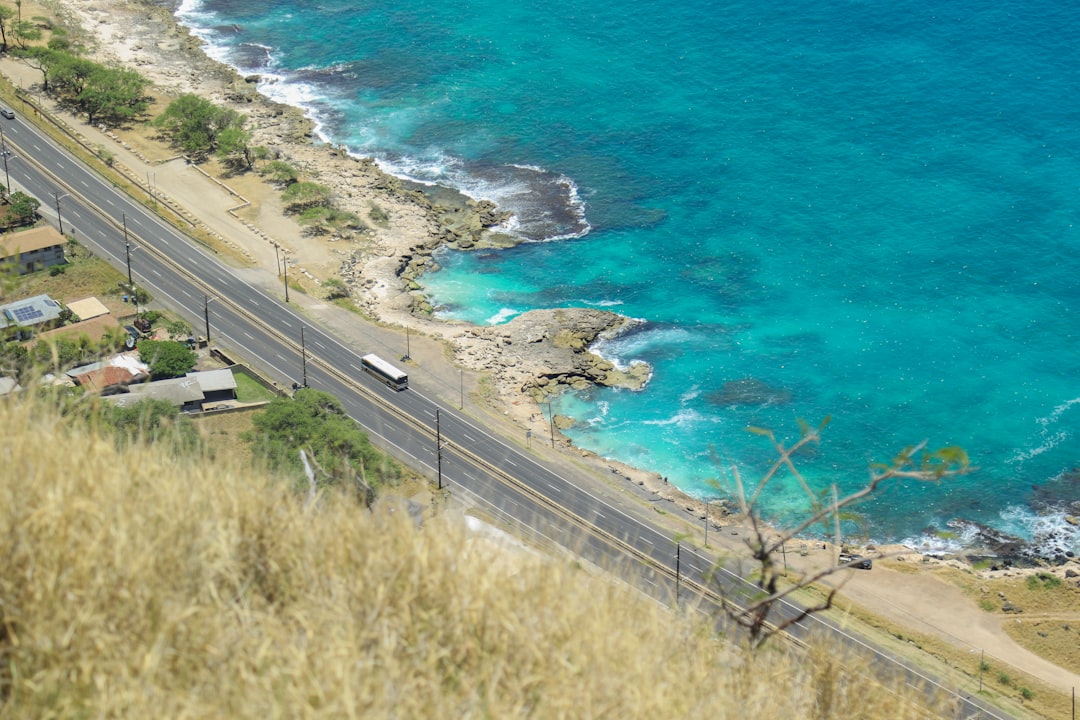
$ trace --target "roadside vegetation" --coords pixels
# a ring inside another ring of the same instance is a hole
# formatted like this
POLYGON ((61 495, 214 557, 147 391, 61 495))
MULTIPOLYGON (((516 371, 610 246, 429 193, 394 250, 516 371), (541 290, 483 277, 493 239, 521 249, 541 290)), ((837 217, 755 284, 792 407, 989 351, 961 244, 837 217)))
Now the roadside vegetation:
POLYGON ((447 511, 418 524, 390 497, 367 509, 351 490, 323 486, 313 503, 275 474, 222 459, 198 458, 137 441, 121 449, 98 427, 62 414, 45 398, 29 395, 0 405, 5 459, 20 470, 0 485, 0 699, 2 717, 569 717, 682 718, 801 717, 919 718, 950 715, 948 709, 914 689, 877 680, 864 660, 823 642, 807 654, 779 646, 749 655, 726 643, 692 613, 683 616, 567 562, 469 532, 460 518, 447 511), (60 445, 94 452, 56 453, 60 445))
POLYGON ((187 94, 172 101, 150 124, 161 132, 163 138, 173 147, 181 151, 197 163, 205 162, 210 156, 216 156, 228 166, 240 171, 253 169, 256 160, 266 156, 267 148, 251 145, 251 133, 245 127, 247 118, 237 111, 217 105, 199 96, 187 94))
POLYGON ((328 393, 303 387, 291 397, 277 397, 262 411, 252 417, 253 429, 247 436, 253 447, 254 454, 264 460, 273 471, 290 471, 292 477, 310 477, 319 485, 332 485, 353 487, 366 504, 374 502, 377 490, 398 485, 408 474, 400 464, 373 446, 365 433, 346 413, 340 402, 328 393))
POLYGON ((84 116, 89 124, 103 124, 114 128, 145 119, 151 100, 148 94, 149 82, 135 71, 100 64, 85 57, 80 47, 72 41, 62 27, 50 25, 44 28, 35 26, 27 33, 26 22, 3 17, 4 13, 0 12, 0 26, 6 26, 5 38, 10 34, 17 41, 7 49, 12 55, 40 73, 43 90, 75 114, 84 116))

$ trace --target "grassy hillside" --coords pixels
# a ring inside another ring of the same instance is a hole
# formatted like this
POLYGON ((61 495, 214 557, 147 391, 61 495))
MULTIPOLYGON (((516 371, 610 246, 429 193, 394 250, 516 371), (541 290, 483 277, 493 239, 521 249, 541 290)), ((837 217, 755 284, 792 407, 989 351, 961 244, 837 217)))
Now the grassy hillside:
POLYGON ((45 400, 0 402, 0 469, 0 717, 189 717, 560 718, 814 717, 909 718, 941 716, 941 708, 926 708, 859 675, 867 667, 825 647, 806 658, 778 649, 749 657, 729 648, 696 619, 682 617, 604 578, 530 551, 481 539, 449 511, 417 527, 392 499, 367 512, 348 494, 327 492, 311 507, 285 483, 233 463, 170 455, 161 448, 137 444, 120 451, 109 437, 71 418, 62 418, 45 400))

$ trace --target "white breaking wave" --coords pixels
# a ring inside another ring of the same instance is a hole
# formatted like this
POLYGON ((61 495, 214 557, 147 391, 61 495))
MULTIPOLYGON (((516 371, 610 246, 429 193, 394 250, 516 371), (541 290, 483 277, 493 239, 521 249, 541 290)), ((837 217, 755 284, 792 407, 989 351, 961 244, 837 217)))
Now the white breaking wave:
POLYGON ((503 323, 516 316, 521 314, 521 311, 513 308, 501 308, 498 312, 487 319, 486 322, 490 325, 497 325, 503 323))

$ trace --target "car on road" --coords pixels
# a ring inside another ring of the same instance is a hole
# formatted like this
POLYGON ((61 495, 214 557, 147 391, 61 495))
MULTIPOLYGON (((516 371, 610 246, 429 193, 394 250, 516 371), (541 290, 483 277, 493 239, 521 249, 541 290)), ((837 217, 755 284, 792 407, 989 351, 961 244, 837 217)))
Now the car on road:
POLYGON ((14 119, 15 115, 14 111, 3 106, 0 110, 0 116, 9 119, 14 119))
POLYGON ((871 570, 873 562, 872 559, 849 553, 842 552, 839 556, 838 565, 846 565, 858 569, 871 570))

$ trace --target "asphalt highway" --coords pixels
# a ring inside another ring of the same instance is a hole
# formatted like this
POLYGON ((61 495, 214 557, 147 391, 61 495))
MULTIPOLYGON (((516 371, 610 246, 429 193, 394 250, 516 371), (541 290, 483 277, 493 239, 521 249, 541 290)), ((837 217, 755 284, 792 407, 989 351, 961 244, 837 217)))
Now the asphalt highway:
MULTIPOLYGON (((687 603, 694 596, 699 607, 719 617, 717 583, 729 597, 748 587, 744 580, 722 569, 716 576, 710 559, 652 526, 612 506, 534 458, 486 431, 456 408, 434 400, 421 369, 410 367, 410 389, 397 393, 362 371, 360 357, 371 351, 392 362, 401 353, 372 335, 363 347, 353 347, 316 325, 279 297, 240 281, 234 271, 144 206, 110 184, 33 126, 17 118, 0 120, 7 152, 2 161, 11 185, 41 200, 41 211, 85 245, 126 273, 129 267, 137 285, 148 289, 159 303, 184 315, 196 329, 202 327, 207 308, 211 314, 211 342, 228 348, 285 388, 302 382, 333 395, 380 446, 451 491, 469 495, 473 502, 537 539, 560 545, 603 568, 614 570, 644 592, 667 604, 675 601, 677 584, 687 603)), ((806 638, 812 630, 828 629, 869 650, 868 646, 817 614, 790 629, 792 636, 806 638)), ((935 684, 933 680, 879 652, 879 660, 907 674, 910 682, 935 684)), ((959 717, 1006 718, 1002 714, 962 700, 959 717)), ((788 603, 780 610, 786 618, 801 612, 799 607, 788 603)))

